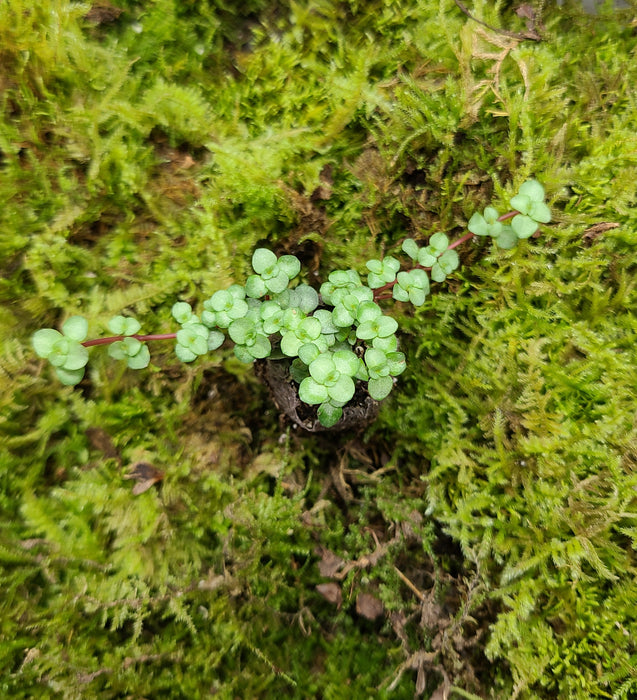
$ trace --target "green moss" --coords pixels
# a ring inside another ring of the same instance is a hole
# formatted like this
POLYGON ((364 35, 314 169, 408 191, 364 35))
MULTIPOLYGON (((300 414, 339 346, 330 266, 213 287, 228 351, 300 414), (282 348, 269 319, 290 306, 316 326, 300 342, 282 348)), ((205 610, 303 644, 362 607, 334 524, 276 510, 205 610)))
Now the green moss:
MULTIPOLYGON (((637 691, 635 630, 635 286, 636 74, 631 17, 607 9, 595 18, 580 13, 576 4, 533 3, 543 40, 522 42, 472 21, 452 2, 345 1, 215 3, 159 0, 151 3, 119 2, 120 15, 69 2, 14 3, 0 11, 0 472, 0 608, 0 687, 5 697, 340 697, 429 697, 440 687, 489 698, 630 697, 637 691), (88 376, 76 391, 58 385, 29 349, 30 333, 81 311, 96 337, 114 314, 135 313, 148 333, 171 330, 170 307, 179 298, 194 304, 245 275, 256 244, 301 256, 309 282, 391 251, 407 237, 423 240, 439 229, 459 238, 474 210, 504 203, 527 177, 537 177, 548 191, 556 222, 513 251, 492 250, 481 240, 460 247, 463 267, 413 316, 396 307, 409 366, 374 426, 363 435, 315 437, 282 425, 266 390, 223 348, 187 368, 176 361, 169 344, 155 346, 149 371, 130 373, 94 351, 88 376), (359 594, 371 595, 383 608, 377 619, 367 619, 359 594)), ((492 26, 520 33, 526 24, 506 3, 475 2, 467 9, 492 26)))

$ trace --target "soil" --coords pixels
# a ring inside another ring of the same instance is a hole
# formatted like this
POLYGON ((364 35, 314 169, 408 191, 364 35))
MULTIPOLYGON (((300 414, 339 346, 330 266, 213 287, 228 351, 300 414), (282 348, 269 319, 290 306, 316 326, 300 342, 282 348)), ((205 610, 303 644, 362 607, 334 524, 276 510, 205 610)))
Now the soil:
POLYGON ((279 410, 293 422, 308 432, 337 431, 354 428, 361 429, 371 424, 378 415, 379 403, 370 397, 362 382, 357 382, 354 398, 343 408, 343 416, 335 425, 327 428, 320 423, 317 416, 317 406, 313 406, 303 403, 298 396, 298 385, 291 377, 289 373, 289 362, 285 360, 259 360, 254 363, 255 374, 268 387, 279 410))

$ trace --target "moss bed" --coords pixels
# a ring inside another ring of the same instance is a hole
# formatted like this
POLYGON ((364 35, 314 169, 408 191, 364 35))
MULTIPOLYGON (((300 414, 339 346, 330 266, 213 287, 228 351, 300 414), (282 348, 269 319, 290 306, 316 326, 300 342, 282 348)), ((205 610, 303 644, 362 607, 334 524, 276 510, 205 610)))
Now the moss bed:
POLYGON ((634 8, 585 14, 578 4, 383 0, 173 0, 76 2, 14 0, 0 7, 0 673, 2 698, 581 698, 637 698, 637 351, 637 96, 637 22, 634 8), (408 367, 372 425, 334 433, 306 433, 281 417, 262 382, 225 347, 190 365, 178 363, 170 342, 154 344, 149 370, 133 373, 94 349, 86 378, 76 389, 61 386, 30 348, 30 334, 79 312, 90 320, 93 337, 114 314, 130 313, 142 320, 145 334, 171 331, 170 307, 178 298, 196 304, 249 273, 250 254, 259 245, 302 258, 307 282, 319 284, 334 268, 356 268, 412 237, 422 242, 438 230, 459 238, 474 210, 501 204, 530 176, 544 183, 554 222, 513 250, 499 250, 482 238, 460 246, 461 268, 416 311, 394 306, 408 367))

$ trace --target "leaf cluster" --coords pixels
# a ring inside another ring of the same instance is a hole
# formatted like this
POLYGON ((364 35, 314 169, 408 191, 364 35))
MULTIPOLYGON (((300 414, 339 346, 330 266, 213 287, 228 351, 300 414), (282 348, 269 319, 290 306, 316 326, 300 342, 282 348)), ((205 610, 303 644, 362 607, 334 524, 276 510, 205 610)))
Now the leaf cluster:
MULTIPOLYGON (((332 271, 318 293, 308 285, 289 286, 302 269, 299 259, 292 255, 277 256, 267 248, 256 248, 251 259, 253 274, 248 277, 244 286, 234 284, 225 290, 217 290, 204 304, 201 319, 187 302, 175 302, 171 314, 182 327, 176 334, 175 354, 182 362, 189 362, 220 347, 225 340, 224 329, 233 342, 235 357, 244 364, 269 358, 275 348, 292 362, 292 375, 299 385, 299 399, 310 405, 318 405, 319 422, 325 427, 332 427, 341 419, 344 407, 353 399, 357 382, 365 384, 369 396, 378 402, 386 399, 393 387, 393 379, 406 369, 405 355, 398 351, 397 321, 384 313, 376 301, 380 292, 393 287, 392 298, 422 307, 430 287, 426 269, 435 282, 443 282, 459 265, 459 257, 445 233, 437 232, 431 236, 427 246, 421 247, 410 237, 401 246, 416 265, 410 271, 401 271, 401 262, 392 256, 367 261, 367 285, 353 269, 332 271)), ((513 213, 511 240, 490 207, 485 213, 493 223, 476 213, 467 224, 472 233, 492 236, 500 243, 504 236, 509 248, 528 231, 535 232, 540 222, 547 223, 551 217, 542 186, 536 180, 528 180, 510 202, 519 208, 513 213)), ((57 338, 61 335, 53 329, 44 329, 34 334, 33 343, 37 353, 62 369, 65 384, 74 384, 82 380, 86 349, 78 344, 70 361, 57 338), (81 373, 75 366, 78 352, 82 355, 81 373), (69 361, 75 374, 68 374, 68 366, 69 361)), ((111 330, 126 337, 110 346, 109 354, 116 359, 126 359, 130 369, 146 368, 150 358, 148 349, 134 336, 141 326, 135 319, 117 316, 108 323, 111 330)), ((83 341, 88 325, 84 319, 74 316, 64 327, 83 321, 83 341)))

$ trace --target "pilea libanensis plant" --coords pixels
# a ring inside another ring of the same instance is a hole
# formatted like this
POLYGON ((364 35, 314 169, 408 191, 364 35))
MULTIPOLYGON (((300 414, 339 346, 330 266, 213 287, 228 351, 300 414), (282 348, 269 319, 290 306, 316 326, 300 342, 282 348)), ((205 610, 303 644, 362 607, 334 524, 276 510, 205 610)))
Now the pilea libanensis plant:
POLYGON ((40 329, 32 336, 34 351, 52 364, 61 383, 73 386, 82 380, 91 345, 109 345, 109 355, 117 360, 125 360, 130 369, 145 369, 151 360, 146 341, 174 339, 176 356, 185 363, 220 347, 228 335, 233 342, 235 355, 244 364, 268 358, 290 361, 290 376, 298 385, 298 397, 306 404, 318 406, 317 415, 323 427, 333 427, 343 416, 343 408, 353 399, 357 384, 363 385, 371 398, 380 402, 391 392, 395 378, 406 369, 405 355, 398 350, 397 321, 385 313, 379 302, 390 299, 422 307, 430 290, 430 279, 441 283, 460 265, 456 247, 475 236, 491 236, 500 248, 509 249, 537 232, 539 225, 552 220, 541 183, 529 179, 510 200, 511 211, 501 215, 491 206, 469 218, 467 234, 452 243, 444 232, 434 233, 424 247, 411 238, 402 241, 402 251, 409 259, 406 267, 392 255, 367 261, 366 285, 356 270, 334 270, 318 291, 304 283, 294 284, 302 266, 294 255, 276 256, 272 251, 259 247, 252 256, 253 271, 244 285, 234 284, 205 300, 201 314, 196 314, 189 303, 180 300, 172 306, 172 314, 181 330, 161 335, 140 335, 141 324, 136 319, 117 315, 107 323, 113 336, 86 340, 89 322, 81 316, 72 316, 63 324, 61 332, 54 329, 40 329))

